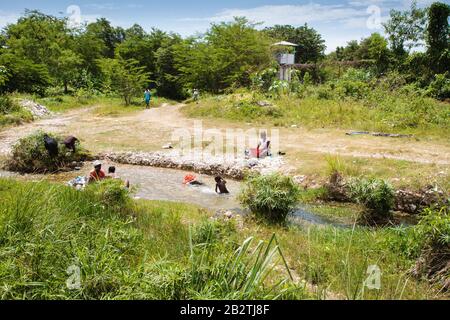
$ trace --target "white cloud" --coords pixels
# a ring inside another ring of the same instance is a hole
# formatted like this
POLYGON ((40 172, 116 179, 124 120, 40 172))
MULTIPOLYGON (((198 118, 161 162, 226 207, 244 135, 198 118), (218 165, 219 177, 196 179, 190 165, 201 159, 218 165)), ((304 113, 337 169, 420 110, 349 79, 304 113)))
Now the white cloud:
POLYGON ((270 26, 278 24, 282 25, 287 24, 298 26, 307 23, 321 33, 326 42, 327 48, 327 52, 333 51, 337 45, 344 45, 349 41, 354 39, 358 40, 369 35, 373 32, 383 32, 381 24, 386 20, 389 9, 388 3, 392 0, 355 0, 349 3, 330 5, 325 5, 317 3, 312 3, 300 5, 268 5, 245 9, 225 9, 210 17, 181 19, 182 22, 188 22, 189 29, 205 30, 208 24, 214 22, 230 21, 237 16, 244 16, 253 22, 263 22, 263 26, 270 26))
POLYGON ((213 22, 230 21, 236 16, 245 16, 250 20, 256 22, 264 22, 265 25, 284 24, 301 25, 305 23, 326 22, 336 22, 354 18, 368 16, 364 8, 358 9, 351 6, 341 5, 324 5, 313 3, 302 5, 269 5, 246 9, 226 9, 211 17, 205 18, 192 18, 182 19, 185 21, 206 21, 213 22))
POLYGON ((130 9, 134 9, 143 8, 144 6, 140 4, 129 3, 125 4, 116 4, 111 2, 109 3, 93 3, 84 5, 84 7, 97 10, 119 10, 127 8, 130 9))
POLYGON ((376 3, 380 3, 387 0, 361 0, 356 6, 354 1, 348 4, 334 5, 324 5, 316 3, 311 3, 303 5, 269 5, 246 9, 225 9, 218 13, 210 17, 196 18, 185 18, 178 21, 191 23, 191 29, 195 25, 203 29, 207 23, 227 21, 231 21, 235 16, 244 16, 253 22, 262 22, 264 26, 270 26, 278 24, 288 24, 298 26, 307 23, 313 26, 318 26, 326 24, 333 25, 337 28, 342 29, 347 29, 362 28, 374 31, 381 28, 381 23, 375 28, 367 26, 374 25, 369 20, 374 18, 375 13, 379 22, 385 22, 387 17, 382 15, 388 15, 389 9, 377 6, 376 3), (372 10, 377 7, 378 12, 372 10))
POLYGON ((20 15, 12 13, 8 13, 6 12, 0 11, 0 27, 2 28, 9 24, 17 22, 18 18, 19 20, 20 15))

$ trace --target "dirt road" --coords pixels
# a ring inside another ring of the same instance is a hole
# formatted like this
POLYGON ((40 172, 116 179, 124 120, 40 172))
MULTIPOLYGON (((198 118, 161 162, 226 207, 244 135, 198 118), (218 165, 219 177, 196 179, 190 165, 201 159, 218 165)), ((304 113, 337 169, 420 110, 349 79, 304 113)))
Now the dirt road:
MULTIPOLYGON (((146 151, 160 150, 161 146, 171 141, 172 133, 177 129, 189 129, 192 135, 195 120, 186 118, 179 109, 184 105, 166 105, 160 107, 133 113, 118 117, 97 117, 92 111, 95 107, 84 109, 76 109, 64 114, 58 114, 49 119, 45 119, 0 131, 0 155, 8 152, 13 144, 20 138, 36 130, 40 129, 61 134, 73 134, 81 139, 84 145, 89 149, 95 152, 112 151, 129 151, 133 150, 146 151)), ((300 157, 304 154, 338 154, 342 156, 352 156, 358 158, 395 159, 425 164, 434 164, 446 166, 450 164, 450 143, 422 140, 417 140, 413 138, 393 138, 366 136, 346 136, 344 131, 331 129, 311 130, 300 128, 280 128, 280 146, 289 153, 298 155, 300 157)), ((247 130, 252 126, 213 120, 204 120, 203 129, 216 128, 220 130, 241 128, 247 130)))

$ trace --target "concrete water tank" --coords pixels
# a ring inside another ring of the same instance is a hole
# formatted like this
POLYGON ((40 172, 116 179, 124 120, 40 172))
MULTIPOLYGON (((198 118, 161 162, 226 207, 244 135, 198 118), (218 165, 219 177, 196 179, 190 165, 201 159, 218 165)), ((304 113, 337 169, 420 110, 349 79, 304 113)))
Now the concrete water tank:
POLYGON ((295 60, 295 55, 293 54, 279 54, 278 56, 278 60, 279 64, 286 65, 293 65, 295 60))

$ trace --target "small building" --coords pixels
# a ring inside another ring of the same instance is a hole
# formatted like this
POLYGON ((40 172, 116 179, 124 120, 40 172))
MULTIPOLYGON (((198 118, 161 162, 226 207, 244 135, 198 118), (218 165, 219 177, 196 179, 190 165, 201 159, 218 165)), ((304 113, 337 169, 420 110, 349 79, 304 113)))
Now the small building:
POLYGON ((285 81, 291 81, 291 73, 292 67, 295 63, 295 48, 299 45, 285 41, 281 41, 272 45, 276 47, 280 47, 280 50, 277 51, 276 56, 277 61, 280 67, 279 70, 279 79, 285 81), (290 48, 294 48, 293 53, 290 48))

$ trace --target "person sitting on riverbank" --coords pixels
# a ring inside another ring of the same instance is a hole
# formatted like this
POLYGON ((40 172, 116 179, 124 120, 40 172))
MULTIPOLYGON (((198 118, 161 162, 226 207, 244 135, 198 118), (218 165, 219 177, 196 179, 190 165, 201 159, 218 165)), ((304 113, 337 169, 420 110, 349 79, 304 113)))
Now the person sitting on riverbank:
POLYGON ((102 163, 98 160, 94 162, 94 170, 91 171, 89 175, 88 183, 91 183, 100 181, 106 178, 106 174, 105 173, 102 169, 102 163))
POLYGON ((216 185, 215 192, 219 194, 229 194, 229 192, 226 186, 227 183, 222 177, 218 176, 216 178, 215 176, 216 185))
POLYGON ((270 149, 270 143, 272 143, 268 140, 267 139, 267 134, 266 132, 262 132, 261 134, 261 138, 257 148, 257 158, 264 158, 268 156, 271 156, 270 149))
POLYGON ((184 177, 184 179, 183 184, 188 185, 203 185, 203 183, 199 181, 198 181, 196 176, 192 174, 189 174, 184 177))
MULTIPOLYGON (((111 165, 108 169, 108 173, 107 178, 112 179, 121 179, 116 173, 116 167, 112 166, 111 165)), ((130 188, 130 184, 129 180, 125 180, 125 186, 128 190, 130 188)))

